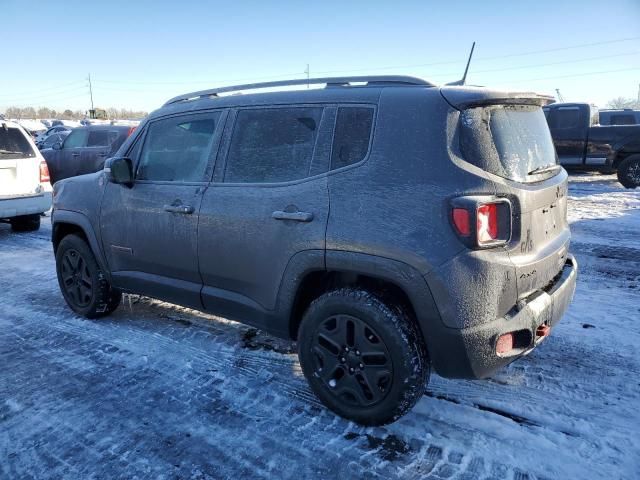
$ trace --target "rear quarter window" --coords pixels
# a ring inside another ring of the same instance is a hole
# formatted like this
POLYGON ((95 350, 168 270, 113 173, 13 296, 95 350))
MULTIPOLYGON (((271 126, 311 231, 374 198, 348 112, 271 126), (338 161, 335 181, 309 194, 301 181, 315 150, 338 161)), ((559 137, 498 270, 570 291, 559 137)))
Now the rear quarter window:
POLYGON ((374 110, 369 107, 340 107, 338 110, 332 148, 331 163, 331 170, 357 163, 364 159, 368 152, 372 130, 374 110))

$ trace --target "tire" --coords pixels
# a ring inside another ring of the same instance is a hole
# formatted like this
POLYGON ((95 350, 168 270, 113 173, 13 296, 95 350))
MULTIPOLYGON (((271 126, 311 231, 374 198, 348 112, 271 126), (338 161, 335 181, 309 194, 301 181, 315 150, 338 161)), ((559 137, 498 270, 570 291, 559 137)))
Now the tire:
POLYGON ((33 215, 28 215, 20 216, 12 218, 10 222, 13 230, 17 232, 26 232, 39 230, 40 226, 40 214, 35 214, 33 215))
POLYGON ((114 311, 120 303, 122 295, 120 291, 112 288, 98 264, 93 253, 87 243, 80 236, 73 234, 63 238, 58 246, 56 254, 56 268, 59 286, 65 300, 71 309, 78 314, 87 318, 97 318, 108 315, 114 311))
POLYGON ((620 162, 617 169, 617 174, 618 180, 625 188, 632 189, 640 186, 640 155, 631 155, 620 162))
POLYGON ((400 307, 385 302, 377 296, 365 290, 354 288, 342 288, 323 294, 312 302, 303 317, 298 336, 298 352, 302 370, 316 396, 331 410, 343 417, 364 425, 382 425, 394 421, 411 409, 423 394, 430 374, 430 365, 421 335, 415 325, 400 307))

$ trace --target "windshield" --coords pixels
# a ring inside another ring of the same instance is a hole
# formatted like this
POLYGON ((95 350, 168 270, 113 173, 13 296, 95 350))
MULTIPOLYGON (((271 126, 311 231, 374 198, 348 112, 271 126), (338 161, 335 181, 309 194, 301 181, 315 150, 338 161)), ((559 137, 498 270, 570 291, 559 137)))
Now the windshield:
POLYGON ((28 157, 34 157, 35 154, 25 135, 17 128, 12 128, 0 127, 0 160, 7 159, 14 159, 28 157))
POLYGON ((461 115, 461 148, 466 160, 490 172, 505 178, 521 182, 539 181, 541 173, 550 176, 557 173, 557 159, 553 143, 542 108, 535 106, 495 106, 474 108, 463 111, 461 115))

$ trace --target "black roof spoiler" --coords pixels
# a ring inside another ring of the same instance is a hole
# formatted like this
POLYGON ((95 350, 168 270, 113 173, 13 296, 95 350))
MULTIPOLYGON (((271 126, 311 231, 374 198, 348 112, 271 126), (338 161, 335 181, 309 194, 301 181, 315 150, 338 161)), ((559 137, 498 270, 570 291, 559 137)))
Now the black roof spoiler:
POLYGON ((451 106, 459 110, 482 106, 501 104, 524 105, 532 105, 543 106, 555 102, 555 98, 551 96, 538 94, 533 92, 512 92, 496 90, 483 87, 463 86, 444 86, 440 90, 443 97, 451 106))

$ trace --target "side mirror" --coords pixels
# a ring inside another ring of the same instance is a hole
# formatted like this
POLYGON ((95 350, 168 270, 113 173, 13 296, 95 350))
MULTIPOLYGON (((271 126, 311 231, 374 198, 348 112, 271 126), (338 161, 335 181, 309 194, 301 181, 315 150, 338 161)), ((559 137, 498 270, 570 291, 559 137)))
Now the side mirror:
POLYGON ((108 159, 105 163, 104 170, 110 182, 127 186, 130 188, 133 186, 133 165, 131 159, 122 157, 108 159))
POLYGON ((55 150, 60 150, 62 148, 62 144, 61 142, 57 142, 53 144, 51 148, 55 150))

